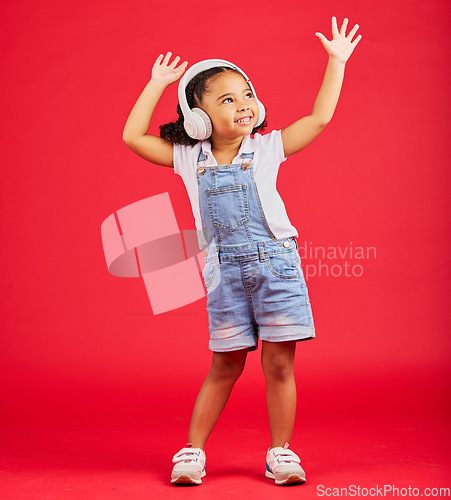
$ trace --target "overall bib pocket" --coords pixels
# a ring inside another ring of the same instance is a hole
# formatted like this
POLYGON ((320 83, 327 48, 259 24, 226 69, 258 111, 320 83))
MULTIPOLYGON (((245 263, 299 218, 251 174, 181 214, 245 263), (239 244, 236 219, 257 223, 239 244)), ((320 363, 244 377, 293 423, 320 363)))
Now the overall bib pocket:
POLYGON ((208 205, 211 221, 214 225, 226 231, 232 232, 240 226, 246 223, 249 219, 249 210, 246 189, 246 185, 236 185, 204 190, 208 200, 208 205))

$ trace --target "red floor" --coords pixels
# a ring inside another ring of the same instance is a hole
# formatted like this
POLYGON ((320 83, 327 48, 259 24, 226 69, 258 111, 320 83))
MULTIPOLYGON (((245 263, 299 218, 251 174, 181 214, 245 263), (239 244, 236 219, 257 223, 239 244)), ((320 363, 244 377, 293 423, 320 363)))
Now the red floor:
MULTIPOLYGON (((131 398, 111 403, 108 418, 100 409, 103 403, 92 400, 93 413, 74 411, 71 418, 67 402, 63 397, 64 407, 50 415, 49 408, 36 408, 35 415, 23 416, 3 427, 0 469, 0 498, 4 500, 49 499, 122 499, 126 500, 188 498, 228 498, 232 493, 239 498, 309 498, 330 497, 336 488, 349 488, 348 496, 356 496, 357 488, 398 488, 398 495, 385 491, 385 497, 403 496, 409 486, 421 494, 425 488, 451 488, 450 436, 449 413, 446 408, 447 385, 437 377, 434 381, 419 374, 414 381, 411 375, 395 379, 330 381, 327 388, 318 384, 303 388, 298 384, 298 414, 292 447, 301 457, 309 481, 304 485, 293 487, 277 487, 263 476, 265 453, 268 442, 263 383, 252 380, 252 391, 249 377, 239 381, 224 412, 207 445, 207 476, 199 487, 177 487, 169 484, 172 454, 182 447, 196 390, 185 392, 168 400, 156 392, 146 403, 131 398)), ((361 496, 370 496, 368 491, 360 490, 361 496)))

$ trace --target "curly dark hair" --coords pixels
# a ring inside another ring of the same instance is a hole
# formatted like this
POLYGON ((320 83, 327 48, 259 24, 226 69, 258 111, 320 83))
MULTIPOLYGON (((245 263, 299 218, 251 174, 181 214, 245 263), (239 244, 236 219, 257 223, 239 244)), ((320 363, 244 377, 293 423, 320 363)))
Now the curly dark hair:
MULTIPOLYGON (((191 109, 199 105, 202 101, 202 97, 208 86, 208 82, 213 76, 226 71, 234 71, 242 76, 240 72, 234 69, 220 66, 208 69, 195 76, 188 84, 185 90, 188 105, 191 109)), ((186 132, 183 124, 185 120, 179 103, 177 107, 178 118, 175 122, 171 122, 160 126, 160 136, 174 143, 189 146, 196 144, 199 141, 190 137, 186 132)), ((252 134, 263 131, 267 125, 266 118, 262 124, 252 130, 252 134)))

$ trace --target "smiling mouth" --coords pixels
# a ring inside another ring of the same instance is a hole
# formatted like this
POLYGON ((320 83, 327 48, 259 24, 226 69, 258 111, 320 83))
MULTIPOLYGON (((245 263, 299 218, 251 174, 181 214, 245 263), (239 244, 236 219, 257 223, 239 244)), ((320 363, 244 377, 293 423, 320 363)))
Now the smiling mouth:
POLYGON ((235 121, 235 123, 243 125, 247 125, 251 124, 252 120, 252 117, 248 116, 244 117, 243 117, 235 121))

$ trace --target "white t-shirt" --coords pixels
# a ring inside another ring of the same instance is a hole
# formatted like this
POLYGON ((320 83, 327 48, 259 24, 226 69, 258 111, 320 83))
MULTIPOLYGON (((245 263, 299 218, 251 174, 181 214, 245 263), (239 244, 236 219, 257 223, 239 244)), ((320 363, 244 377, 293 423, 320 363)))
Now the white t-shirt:
MULTIPOLYGON (((275 130, 268 134, 262 135, 256 133, 253 139, 249 135, 244 137, 238 154, 233 160, 231 164, 239 164, 243 162, 240 154, 254 152, 254 157, 252 163, 255 181, 264 214, 269 227, 277 239, 285 238, 299 235, 296 229, 291 223, 286 212, 285 206, 276 188, 277 176, 280 164, 285 160, 280 130, 275 130)), ((216 166, 217 162, 211 152, 211 142, 207 140, 197 142, 194 146, 186 146, 174 144, 173 153, 174 173, 181 176, 187 190, 195 220, 200 250, 204 249, 208 245, 201 235, 203 234, 199 206, 197 175, 197 161, 201 148, 207 156, 205 166, 216 166)))

